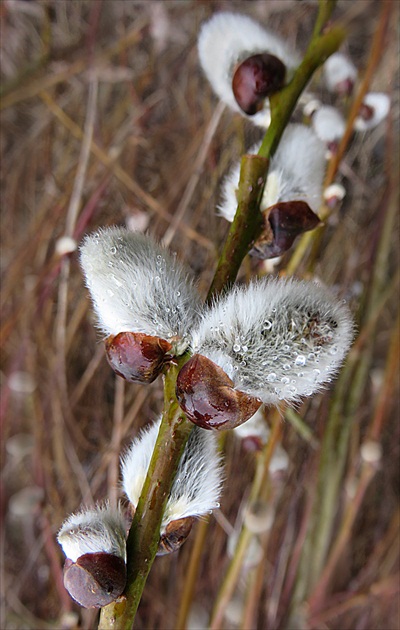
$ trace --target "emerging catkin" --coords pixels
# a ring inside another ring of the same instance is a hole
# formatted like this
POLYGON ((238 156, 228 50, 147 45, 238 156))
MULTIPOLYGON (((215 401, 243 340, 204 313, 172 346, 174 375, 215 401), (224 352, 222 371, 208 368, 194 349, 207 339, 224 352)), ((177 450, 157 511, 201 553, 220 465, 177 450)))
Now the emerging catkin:
MULTIPOLYGON (((322 188, 326 162, 325 157, 325 147, 323 143, 310 128, 300 124, 293 124, 288 126, 283 135, 279 146, 271 161, 262 200, 260 206, 261 211, 265 210, 279 202, 298 200, 305 201, 313 211, 317 212, 321 202, 322 188)), ((222 190, 222 199, 219 209, 220 214, 227 220, 232 222, 237 208, 236 192, 239 182, 240 164, 236 164, 231 170, 223 181, 222 190)), ((260 142, 249 149, 248 153, 253 154, 259 153, 260 142)))
POLYGON ((201 309, 199 296, 187 271, 174 256, 148 236, 116 227, 112 227, 99 230, 85 238, 80 250, 80 258, 87 285, 91 295, 100 328, 105 335, 116 335, 122 332, 132 332, 155 336, 177 343, 179 351, 183 351, 188 343, 187 336, 201 309))
MULTIPOLYGON (((198 427, 194 427, 183 452, 163 517, 161 529, 161 535, 165 530, 167 525, 173 521, 191 516, 202 516, 219 506, 218 502, 222 487, 222 472, 221 459, 218 453, 217 439, 214 434, 198 427)), ((122 481, 123 489, 132 505, 136 508, 155 444, 161 420, 143 430, 133 441, 131 445, 121 459, 122 481)))
MULTIPOLYGON (((237 63, 252 55, 259 53, 270 53, 283 62, 288 70, 288 81, 291 77, 292 70, 299 64, 297 55, 290 48, 283 39, 262 27, 248 16, 227 11, 216 13, 202 25, 198 39, 198 48, 200 64, 216 95, 231 108, 243 114, 235 98, 232 88, 232 82, 234 70, 237 63)), ((266 101, 264 109, 250 118, 254 123, 263 126, 268 126, 270 121, 269 105, 266 101)))
POLYGON ((219 300, 204 316, 192 333, 192 352, 205 356, 222 368, 232 380, 236 389, 261 399, 266 404, 278 405, 282 401, 296 403, 304 396, 309 396, 318 391, 329 382, 338 370, 349 348, 353 335, 352 317, 347 306, 332 296, 330 292, 316 283, 291 280, 264 280, 242 287, 236 287, 227 295, 219 300))

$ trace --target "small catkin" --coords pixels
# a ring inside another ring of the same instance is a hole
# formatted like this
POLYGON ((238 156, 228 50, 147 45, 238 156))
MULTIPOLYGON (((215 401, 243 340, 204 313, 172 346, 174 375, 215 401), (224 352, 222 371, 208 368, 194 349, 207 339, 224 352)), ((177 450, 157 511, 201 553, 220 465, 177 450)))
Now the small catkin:
MULTIPOLYGON (((276 203, 297 200, 305 201, 313 211, 317 212, 321 203, 322 189, 326 163, 325 156, 325 147, 323 143, 310 128, 299 124, 294 124, 287 127, 277 151, 271 161, 262 200, 260 206, 261 211, 265 210, 276 203)), ((224 180, 222 186, 222 200, 219 206, 219 213, 228 221, 233 221, 237 206, 236 191, 239 185, 240 163, 233 167, 224 180)), ((248 153, 253 154, 258 153, 260 142, 249 149, 248 153)))
POLYGON ((180 339, 180 352, 188 345, 187 337, 189 330, 198 317, 201 307, 200 298, 187 271, 174 256, 148 236, 116 227, 99 230, 85 238, 80 250, 80 258, 87 285, 92 298, 99 325, 105 335, 115 335, 122 332, 136 332, 159 337, 167 340, 180 339))
POLYGON ((221 367, 232 380, 235 388, 260 399, 267 404, 277 405, 282 401, 296 403, 304 396, 309 396, 318 391, 329 382, 338 370, 349 348, 353 335, 352 317, 347 306, 332 296, 330 292, 316 283, 291 280, 264 280, 254 282, 246 287, 238 287, 217 302, 204 316, 193 332, 193 352, 204 355, 221 367))
MULTIPOLYGON (((198 52, 201 66, 216 95, 232 109, 243 114, 235 99, 232 88, 232 79, 235 65, 246 58, 257 53, 268 53, 272 54, 281 60, 289 71, 288 80, 292 71, 299 63, 297 55, 290 48, 278 35, 266 30, 248 16, 227 11, 216 13, 202 25, 198 39, 198 52)), ((268 126, 270 121, 268 101, 265 106, 265 110, 250 118, 254 123, 263 126, 268 126)))
MULTIPOLYGON (((175 520, 192 516, 201 516, 211 511, 217 507, 222 487, 222 471, 221 460, 218 450, 216 436, 212 433, 195 426, 190 435, 180 462, 166 507, 162 522, 161 535, 169 523, 175 520)), ((136 508, 156 441, 161 419, 143 430, 133 441, 131 445, 121 459, 122 483, 123 489, 132 505, 136 508)))

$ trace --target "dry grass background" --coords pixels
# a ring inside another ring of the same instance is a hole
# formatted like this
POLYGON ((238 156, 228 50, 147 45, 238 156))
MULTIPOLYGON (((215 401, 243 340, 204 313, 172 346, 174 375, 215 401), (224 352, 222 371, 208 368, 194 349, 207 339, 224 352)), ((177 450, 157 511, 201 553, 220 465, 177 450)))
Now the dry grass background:
MULTIPOLYGON (((60 257, 56 241, 66 233, 79 241, 85 232, 110 224, 146 225, 152 234, 165 238, 200 278, 200 289, 206 293, 227 227, 215 214, 219 182, 229 166, 261 133, 239 117, 223 111, 216 127, 216 101, 198 66, 195 40, 201 22, 217 9, 236 8, 271 26, 303 51, 312 32, 317 3, 286 0, 244 2, 96 0, 3 0, 0 5, 2 66, 1 177, 2 370, 1 375, 2 448, 2 629, 96 627, 96 613, 76 607, 62 587, 62 554, 54 537, 64 517, 83 503, 115 495, 119 453, 141 426, 158 415, 163 400, 159 381, 145 388, 123 383, 108 369, 75 253, 60 257), (95 116, 92 139, 81 187, 77 185, 84 162, 82 148, 90 114, 95 116)), ((399 629, 399 522, 398 499, 399 428, 396 395, 398 252, 393 207, 396 202, 398 151, 398 84, 394 12, 371 87, 392 94, 392 111, 388 120, 373 131, 353 137, 337 178, 346 185, 347 195, 342 207, 328 222, 322 241, 300 264, 296 275, 321 278, 348 300, 358 320, 362 342, 357 347, 344 384, 310 400, 298 410, 314 435, 311 443, 288 422, 279 421, 279 433, 290 458, 290 468, 281 483, 273 527, 264 543, 265 556, 258 574, 242 575, 237 594, 255 582, 256 602, 245 597, 253 628, 399 629), (311 523, 310 501, 325 485, 328 494, 335 469, 339 474, 326 541, 328 552, 344 530, 344 541, 314 615, 292 594, 304 592, 304 601, 313 591, 296 564, 306 548, 302 536, 311 523), (359 447, 368 436, 381 445, 383 457, 376 465, 363 463, 359 447), (320 457, 328 426, 333 446, 331 462, 321 469, 320 457), (332 424, 331 400, 338 404, 337 422, 332 424), (344 521, 352 505, 354 522, 344 521), (292 605, 290 626, 286 613, 292 605)), ((232 525, 253 478, 257 455, 244 452, 237 440, 226 437, 226 479, 220 514, 211 519, 195 588, 193 613, 200 628, 210 610, 228 564, 226 520, 232 525)), ((174 628, 197 529, 178 553, 155 561, 136 620, 136 628, 174 628)), ((361 70, 365 69, 382 2, 360 0, 339 2, 336 12, 350 28, 345 47, 361 70)), ((242 280, 261 270, 253 262, 243 264, 242 280)), ((235 627, 232 608, 225 628, 235 627)), ((281 264, 283 270, 292 255, 288 252, 281 264)), ((330 97, 317 87, 326 102, 330 97)))

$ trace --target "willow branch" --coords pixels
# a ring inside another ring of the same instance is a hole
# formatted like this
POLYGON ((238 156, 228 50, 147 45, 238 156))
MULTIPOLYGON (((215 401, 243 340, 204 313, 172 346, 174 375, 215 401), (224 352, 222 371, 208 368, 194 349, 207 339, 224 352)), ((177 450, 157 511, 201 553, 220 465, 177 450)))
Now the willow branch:
POLYGON ((340 26, 336 26, 322 35, 318 35, 313 38, 305 55, 292 80, 285 88, 270 99, 271 107, 271 123, 266 133, 257 156, 246 156, 242 159, 238 195, 238 208, 223 248, 208 296, 208 300, 234 282, 244 257, 260 234, 262 225, 261 216, 259 206, 268 172, 269 161, 277 149, 282 135, 289 121, 298 100, 311 78, 316 69, 325 62, 327 58, 337 50, 345 37, 345 30, 340 26))
POLYGON ((127 586, 123 596, 102 609, 99 625, 99 629, 129 630, 132 626, 148 574, 156 555, 159 541, 162 518, 183 449, 193 426, 185 417, 177 402, 175 395, 176 378, 183 364, 188 359, 185 355, 177 364, 170 367, 165 377, 164 394, 164 412, 155 447, 127 541, 127 586))
MULTIPOLYGON (((156 554, 162 517, 181 454, 192 426, 185 418, 178 405, 175 395, 175 379, 187 357, 182 357, 179 365, 171 367, 165 378, 165 399, 164 414, 152 459, 127 542, 128 564, 127 587, 123 596, 117 601, 102 609, 99 629, 127 630, 131 628, 147 577, 156 554)), ((344 37, 344 30, 340 27, 335 27, 323 35, 319 35, 320 26, 314 35, 304 58, 289 85, 278 95, 271 100, 272 121, 257 156, 244 156, 242 160, 238 196, 238 209, 223 248, 208 296, 208 300, 229 287, 235 280, 242 262, 261 230, 261 215, 259 208, 268 171, 269 161, 277 147, 299 97, 316 69, 338 48, 344 37)), ((320 9, 325 6, 327 2, 320 2, 320 9)))

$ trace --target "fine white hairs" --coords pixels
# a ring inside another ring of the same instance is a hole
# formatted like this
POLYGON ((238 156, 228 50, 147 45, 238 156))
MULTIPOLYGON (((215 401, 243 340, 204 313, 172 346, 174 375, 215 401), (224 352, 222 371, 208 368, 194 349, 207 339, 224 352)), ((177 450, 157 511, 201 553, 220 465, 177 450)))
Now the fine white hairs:
MULTIPOLYGON (((232 109, 244 115, 237 103, 232 90, 232 81, 235 65, 250 56, 259 53, 269 53, 281 60, 289 71, 289 79, 291 71, 299 64, 298 57, 280 37, 271 32, 266 30, 248 16, 227 11, 215 13, 209 20, 202 25, 198 39, 198 50, 201 66, 216 95, 227 105, 232 109)), ((263 126, 268 126, 270 122, 269 105, 266 101, 265 109, 250 118, 254 123, 263 126)))
POLYGON ((168 341, 177 338, 181 340, 179 348, 182 352, 187 344, 186 337, 200 310, 200 298, 187 271, 177 259, 148 236, 116 227, 101 229, 86 237, 81 247, 81 263, 101 330, 106 335, 115 335, 122 332, 142 333, 160 337, 168 341))
POLYGON ((120 557, 126 562, 126 523, 120 507, 112 508, 109 504, 105 503, 70 515, 64 522, 57 536, 57 540, 61 546, 66 557, 75 562, 84 554, 91 553, 103 552, 120 557))
MULTIPOLYGON (((262 200, 260 206, 261 211, 265 210, 276 203, 297 200, 305 201, 313 211, 317 212, 321 202, 323 180, 325 171, 325 148, 323 143, 309 127, 299 124, 292 124, 287 127, 277 150, 271 161, 262 200)), ((239 183, 240 163, 233 167, 224 180, 222 187, 222 201, 219 207, 219 213, 227 220, 232 222, 237 208, 236 192, 239 183)), ((247 153, 257 154, 261 143, 257 143, 247 153)))
POLYGON ((260 399, 267 404, 278 405, 281 400, 296 404, 303 396, 309 396, 321 389, 323 385, 329 382, 339 368, 349 348, 353 334, 352 318, 348 307, 331 295, 329 291, 316 283, 291 280, 263 280, 242 287, 236 287, 229 294, 222 298, 206 313, 192 334, 192 352, 205 356, 221 367, 232 380, 235 388, 260 399))
MULTIPOLYGON (((219 506, 218 502, 222 488, 222 471, 221 458, 218 452, 217 438, 214 433, 195 426, 191 432, 183 453, 170 494, 163 517, 160 534, 164 533, 168 524, 173 521, 191 516, 195 517, 207 514, 219 506)), ((131 445, 121 459, 122 481, 123 489, 131 504, 136 508, 156 441, 161 420, 147 427, 134 439, 131 445)))

